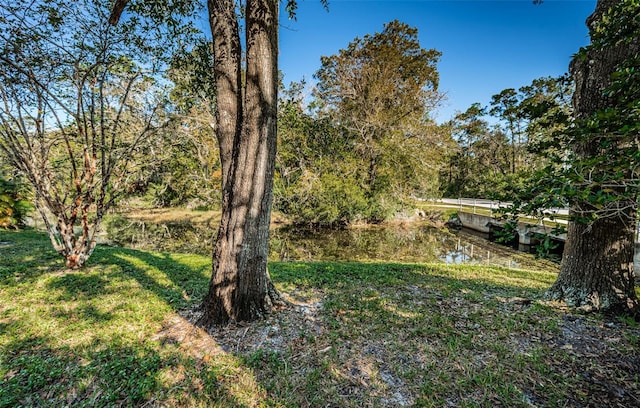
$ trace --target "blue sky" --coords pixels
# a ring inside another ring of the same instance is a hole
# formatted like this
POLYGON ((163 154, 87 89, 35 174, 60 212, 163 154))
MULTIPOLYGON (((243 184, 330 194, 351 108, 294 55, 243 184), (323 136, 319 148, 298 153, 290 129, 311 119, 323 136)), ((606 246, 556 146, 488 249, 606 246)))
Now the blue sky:
POLYGON ((474 102, 488 104, 492 95, 506 88, 518 88, 541 76, 557 76, 567 72, 571 56, 589 42, 585 20, 595 7, 596 0, 545 0, 542 5, 533 5, 531 0, 411 0, 329 0, 329 13, 324 9, 319 0, 300 0, 296 21, 288 20, 285 13, 281 17, 279 69, 285 73, 285 84, 305 78, 313 82, 312 76, 320 67, 320 57, 335 54, 355 38, 381 31, 384 23, 397 19, 419 29, 420 44, 424 48, 435 48, 443 53, 437 68, 440 74, 440 90, 448 95, 436 118, 439 122, 449 119, 456 110, 465 110, 474 102))

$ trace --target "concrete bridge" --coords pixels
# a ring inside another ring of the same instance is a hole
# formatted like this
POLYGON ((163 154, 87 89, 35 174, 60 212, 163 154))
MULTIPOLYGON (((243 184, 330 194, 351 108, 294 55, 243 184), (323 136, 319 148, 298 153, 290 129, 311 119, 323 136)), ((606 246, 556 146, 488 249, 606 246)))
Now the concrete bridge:
MULTIPOLYGON (((554 233, 553 228, 545 225, 522 222, 518 222, 516 227, 517 237, 517 246, 520 251, 530 252, 533 246, 539 244, 539 234, 549 235, 555 241, 561 243, 559 250, 563 249, 566 238, 566 233, 560 234, 554 233)), ((458 211, 458 215, 463 227, 486 235, 491 241, 495 231, 504 228, 505 221, 497 219, 489 215, 476 214, 462 211, 458 211)), ((637 283, 640 287, 640 243, 636 240, 635 244, 634 263, 634 271, 637 281, 637 283)))
MULTIPOLYGON (((539 238, 540 234, 547 235, 557 242, 564 243, 566 240, 566 233, 558 234, 554 231, 554 228, 541 224, 537 224, 522 222, 518 222, 515 228, 517 242, 519 249, 527 251, 533 246, 539 243, 539 238)), ((477 214, 462 211, 458 211, 458 217, 465 228, 473 230, 488 235, 489 239, 493 239, 495 231, 503 231, 506 221, 498 219, 489 215, 477 214)))

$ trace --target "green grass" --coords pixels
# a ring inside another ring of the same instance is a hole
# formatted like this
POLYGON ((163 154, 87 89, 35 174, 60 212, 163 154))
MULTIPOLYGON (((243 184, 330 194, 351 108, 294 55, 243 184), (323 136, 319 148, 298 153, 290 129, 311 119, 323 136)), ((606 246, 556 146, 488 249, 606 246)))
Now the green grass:
POLYGON ((207 334, 177 314, 198 304, 208 287, 209 257, 146 252, 112 247, 98 247, 84 270, 68 271, 40 232, 0 232, 0 407, 42 406, 361 407, 435 407, 622 406, 631 406, 640 392, 640 329, 634 321, 606 321, 600 316, 579 315, 542 300, 544 291, 554 280, 554 273, 485 267, 382 263, 270 263, 270 273, 277 287, 298 307, 272 314, 260 322, 215 330, 207 334))

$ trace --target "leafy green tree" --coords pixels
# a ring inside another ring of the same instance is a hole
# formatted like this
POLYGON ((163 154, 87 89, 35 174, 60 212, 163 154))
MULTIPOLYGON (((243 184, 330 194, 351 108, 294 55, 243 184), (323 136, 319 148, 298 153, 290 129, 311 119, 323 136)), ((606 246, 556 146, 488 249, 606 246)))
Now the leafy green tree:
POLYGON ((592 44, 580 50, 571 63, 571 73, 577 87, 573 99, 573 122, 560 140, 566 153, 560 166, 552 168, 548 177, 547 194, 552 197, 562 197, 570 206, 570 220, 560 274, 547 294, 553 299, 564 300, 568 305, 618 312, 637 312, 638 308, 633 269, 634 244, 637 224, 637 202, 639 181, 640 89, 640 5, 637 0, 598 0, 594 13, 587 20, 592 44))
POLYGON ((36 207, 44 221, 54 248, 64 257, 69 268, 80 268, 93 252, 103 216, 114 203, 135 172, 135 157, 143 151, 142 147, 164 122, 160 114, 164 103, 163 86, 157 74, 174 43, 165 41, 168 35, 176 36, 182 26, 174 20, 174 29, 170 32, 159 29, 158 21, 150 17, 154 12, 153 6, 138 5, 139 17, 129 19, 117 28, 106 25, 112 2, 104 0, 88 0, 72 3, 59 0, 2 0, 0 11, 0 95, 0 150, 9 163, 22 172, 33 187, 36 207))
POLYGON ((336 126, 327 118, 316 118, 305 112, 305 108, 295 90, 299 85, 294 84, 286 94, 292 95, 281 100, 278 125, 279 149, 276 162, 276 173, 274 191, 274 206, 288 216, 294 223, 321 226, 333 226, 347 224, 358 219, 365 219, 370 209, 358 176, 358 168, 359 160, 354 156, 352 146, 355 141, 351 134, 336 126))
POLYGON ((12 228, 14 229, 23 227, 28 214, 33 208, 30 198, 30 191, 21 179, 0 167, 0 228, 12 228))
POLYGON ((315 96, 318 106, 318 117, 327 117, 348 132, 353 141, 353 150, 361 163, 358 167, 359 173, 356 178, 360 180, 370 207, 374 210, 370 216, 370 221, 382 220, 405 199, 412 195, 421 195, 434 190, 443 151, 446 144, 442 132, 428 117, 429 112, 435 107, 442 97, 437 90, 439 77, 436 66, 440 53, 433 49, 427 50, 420 47, 416 29, 396 20, 386 23, 382 32, 356 39, 336 55, 321 58, 322 66, 315 76, 318 80, 315 96))
POLYGON ((567 75, 558 78, 548 77, 534 79, 530 85, 520 87, 515 97, 517 103, 509 108, 512 119, 505 119, 504 114, 497 118, 501 124, 499 128, 512 135, 515 133, 508 129, 515 125, 503 125, 512 121, 517 122, 518 138, 510 137, 510 144, 512 170, 516 169, 515 173, 507 174, 501 188, 495 194, 495 198, 504 201, 518 202, 523 197, 531 195, 531 186, 538 172, 546 166, 552 166, 564 152, 559 146, 555 133, 566 128, 567 121, 571 114, 570 96, 573 92, 573 84, 567 75))
POLYGON ((186 206, 192 208, 219 208, 221 199, 221 168, 215 131, 215 92, 213 74, 213 57, 210 43, 202 41, 191 49, 173 56, 168 76, 172 83, 170 94, 171 105, 168 113, 169 123, 161 131, 156 144, 152 147, 155 160, 146 164, 141 176, 142 190, 137 193, 147 193, 155 206, 186 206))
POLYGON ((508 141, 505 134, 492 128, 484 117, 487 112, 479 103, 475 103, 464 112, 457 114, 449 124, 453 138, 457 144, 453 154, 449 158, 449 162, 447 168, 441 172, 442 182, 446 196, 459 197, 465 197, 490 198, 502 189, 500 180, 504 179, 510 170, 508 141))
POLYGON ((518 160, 521 155, 520 152, 522 151, 524 130, 523 119, 519 108, 520 96, 514 88, 508 88, 493 96, 490 103, 491 107, 489 113, 498 118, 504 123, 504 131, 510 136, 511 166, 510 170, 511 174, 515 174, 518 167, 518 160))
POLYGON ((558 77, 545 77, 534 79, 530 85, 519 88, 520 98, 518 109, 520 111, 519 116, 525 120, 528 150, 536 152, 532 146, 543 141, 548 141, 554 137, 554 131, 565 127, 572 113, 571 100, 574 90, 574 86, 569 74, 558 77))
POLYGON ((457 114, 449 124, 453 137, 457 143, 457 148, 449 158, 449 165, 441 174, 443 190, 447 196, 489 198, 507 201, 513 201, 530 194, 526 191, 533 173, 541 169, 552 159, 549 154, 554 147, 556 155, 561 154, 553 133, 565 127, 570 113, 570 102, 568 97, 571 93, 571 83, 565 77, 557 78, 546 77, 533 80, 531 84, 516 90, 509 88, 493 96, 490 109, 476 103, 464 112, 457 114), (491 116, 497 123, 492 126, 488 123, 491 116))

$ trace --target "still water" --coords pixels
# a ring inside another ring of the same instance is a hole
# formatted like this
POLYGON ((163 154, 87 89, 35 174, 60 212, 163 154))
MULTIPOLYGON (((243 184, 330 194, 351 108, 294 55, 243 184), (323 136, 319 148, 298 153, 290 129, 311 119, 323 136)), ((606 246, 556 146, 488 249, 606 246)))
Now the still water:
MULTIPOLYGON (((269 261, 371 261, 423 263, 440 262, 452 264, 467 263, 477 263, 516 268, 548 269, 550 265, 529 255, 489 241, 484 238, 465 231, 452 231, 437 228, 425 223, 411 223, 399 225, 357 227, 340 230, 319 230, 298 228, 289 226, 271 229, 269 261)), ((165 252, 194 253, 209 256, 213 245, 215 229, 208 226, 182 222, 156 223, 129 220, 125 223, 108 227, 109 239, 120 246, 165 252)))

